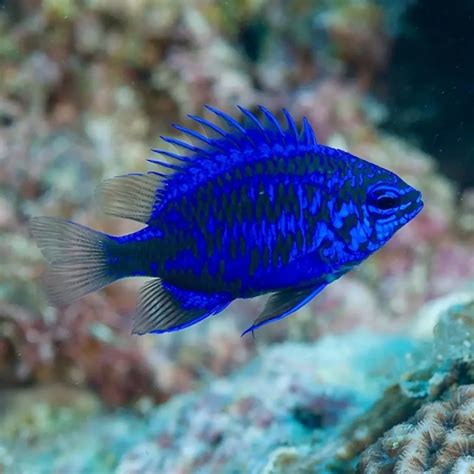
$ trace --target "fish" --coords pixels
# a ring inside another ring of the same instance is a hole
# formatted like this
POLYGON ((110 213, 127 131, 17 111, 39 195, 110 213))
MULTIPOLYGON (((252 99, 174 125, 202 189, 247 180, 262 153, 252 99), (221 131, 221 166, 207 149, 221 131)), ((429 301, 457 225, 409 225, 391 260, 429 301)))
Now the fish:
POLYGON ((64 305, 123 278, 149 277, 140 291, 132 329, 133 334, 162 333, 181 330, 221 312, 234 300, 270 294, 262 311, 243 335, 271 322, 287 317, 306 304, 327 287, 378 250, 402 227, 415 217, 423 208, 422 194, 393 172, 342 150, 319 143, 308 119, 304 117, 299 126, 287 110, 283 109, 279 118, 262 105, 253 111, 240 106, 237 118, 207 104, 208 118, 188 114, 191 125, 172 124, 181 137, 161 136, 162 141, 175 148, 151 149, 157 155, 147 160, 155 166, 151 170, 106 179, 98 186, 97 197, 106 214, 139 222, 141 229, 126 235, 110 235, 58 217, 33 217, 30 222, 31 233, 49 264, 45 277, 45 287, 52 304, 64 305))

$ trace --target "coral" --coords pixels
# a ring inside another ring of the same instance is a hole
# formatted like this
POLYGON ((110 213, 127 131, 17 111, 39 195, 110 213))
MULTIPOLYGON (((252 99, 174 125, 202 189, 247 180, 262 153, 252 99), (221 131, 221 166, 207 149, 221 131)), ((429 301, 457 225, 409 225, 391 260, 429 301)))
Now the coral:
MULTIPOLYGON (((470 207, 465 206, 458 223, 454 186, 437 175, 432 159, 397 138, 383 135, 373 126, 380 121, 380 108, 373 100, 370 104, 334 62, 356 68, 361 82, 381 69, 375 53, 367 67, 345 51, 355 40, 331 36, 332 30, 345 31, 364 41, 361 29, 378 38, 377 47, 389 48, 381 28, 380 7, 371 2, 345 2, 336 8, 300 2, 249 0, 234 8, 234 3, 204 1, 190 7, 178 1, 120 1, 121 8, 113 8, 105 1, 89 1, 78 9, 69 1, 51 0, 42 5, 20 2, 13 13, 18 22, 5 21, 0 25, 7 39, 0 52, 5 79, 0 85, 0 199, 0 224, 8 233, 5 239, 32 248, 24 223, 29 215, 43 214, 60 215, 116 233, 132 231, 132 225, 97 217, 93 212, 93 187, 104 177, 144 169, 145 160, 159 133, 165 132, 170 123, 199 110, 206 101, 227 109, 239 101, 250 107, 260 102, 275 110, 289 104, 295 117, 309 116, 321 142, 348 149, 396 171, 423 190, 427 204, 423 213, 376 256, 333 286, 299 314, 261 332, 259 342, 273 342, 289 336, 295 339, 313 340, 326 332, 347 330, 359 324, 379 330, 397 330, 429 298, 445 294, 474 276, 470 241, 465 238, 470 207), (244 26, 252 24, 267 32, 264 40, 258 40, 244 26), (254 59, 246 53, 254 40, 260 53, 254 59), (332 50, 332 60, 323 53, 332 50)), ((212 329, 198 334, 213 346, 206 354, 190 334, 190 350, 214 373, 221 374, 251 357, 254 344, 249 340, 241 347, 239 332, 255 317, 253 303, 234 306, 241 324, 227 323, 217 329, 236 350, 231 354, 212 340, 212 329)), ((17 252, 15 258, 9 257, 11 244, 1 242, 8 264, 8 280, 0 278, 6 301, 23 304, 17 298, 24 288, 28 297, 24 299, 27 308, 44 311, 38 288, 29 281, 32 263, 36 274, 40 272, 39 256, 17 252)), ((133 306, 118 292, 110 290, 108 300, 115 311, 129 313, 133 306)), ((198 378, 191 367, 184 367, 185 385, 191 388, 198 378)), ((171 360, 169 367, 175 367, 173 355, 151 351, 150 359, 171 360)))
MULTIPOLYGON (((87 0, 79 5, 69 0, 7 2, 0 12, 0 253, 0 384, 2 388, 0 435, 0 468, 27 471, 44 467, 44 472, 212 472, 250 471, 274 473, 313 472, 325 465, 353 471, 358 455, 386 431, 410 418, 424 403, 426 408, 461 384, 473 383, 471 307, 458 297, 465 281, 474 279, 472 191, 466 190, 458 206, 455 187, 439 175, 433 159, 401 139, 379 132, 388 110, 363 94, 378 89, 392 42, 386 29, 387 10, 374 1, 322 2, 250 0, 184 2, 169 0, 87 0), (93 210, 93 188, 100 178, 142 169, 160 133, 187 114, 200 112, 204 102, 229 110, 236 102, 253 108, 259 102, 274 110, 287 106, 299 120, 305 114, 315 126, 319 141, 350 150, 398 173, 424 191, 426 207, 422 214, 361 268, 339 281, 298 314, 256 333, 256 339, 240 337, 241 330, 255 318, 261 301, 238 302, 224 315, 177 334, 139 338, 129 335, 137 283, 125 282, 59 310, 48 307, 37 280, 45 264, 26 231, 27 216, 41 214, 61 215, 114 233, 128 233, 132 225, 98 217, 93 210), (362 326, 378 332, 402 330, 414 335, 411 320, 427 300, 455 291, 448 306, 423 325, 422 336, 427 339, 437 321, 435 351, 419 343, 353 330, 362 326), (103 407, 128 407, 103 416, 103 407)), ((452 469, 467 467, 470 459, 459 459, 452 469)))
POLYGON ((128 327, 124 327, 119 316, 109 308, 101 297, 97 296, 76 303, 63 312, 49 312, 48 317, 44 319, 15 305, 0 304, 0 384, 7 386, 23 385, 35 383, 60 382, 92 389, 109 405, 117 406, 136 401, 145 396, 158 403, 166 397, 158 386, 152 370, 136 345, 137 341, 130 335, 128 327))
MULTIPOLYGON (((60 472, 77 472, 108 473, 113 472, 124 450, 131 444, 140 442, 147 432, 146 420, 126 410, 115 411, 111 413, 97 413, 96 409, 99 404, 91 395, 75 389, 66 390, 62 387, 43 387, 38 390, 23 390, 22 402, 4 407, 9 412, 7 418, 11 423, 13 438, 6 437, 3 429, 0 434, 0 470, 6 473, 29 472, 41 473, 60 472), (64 401, 63 396, 71 398, 64 401)), ((2 419, 0 424, 3 428, 2 419)))
POLYGON ((382 397, 363 416, 356 420, 344 432, 347 442, 339 446, 335 458, 339 460, 348 460, 352 459, 371 443, 375 441, 389 428, 407 419, 421 406, 439 398, 447 391, 457 386, 458 382, 469 383, 474 382, 474 365, 456 361, 450 361, 440 367, 436 365, 428 366, 416 371, 406 373, 397 384, 388 387, 382 397))
POLYGON ((457 358, 465 360, 474 359, 474 301, 472 300, 466 303, 453 305, 446 311, 442 313, 437 324, 434 329, 434 353, 436 357, 442 360, 447 358, 450 359, 457 358))
POLYGON ((141 416, 127 408, 107 414, 98 414, 82 420, 71 407, 70 423, 55 422, 54 413, 41 407, 44 398, 30 401, 32 406, 25 416, 12 409, 12 421, 28 418, 34 421, 40 416, 39 430, 44 436, 25 438, 27 445, 20 440, 0 441, 0 462, 6 469, 13 464, 21 471, 28 471, 31 466, 42 466, 43 472, 67 472, 80 470, 86 472, 183 472, 260 472, 270 459, 274 465, 291 466, 294 459, 299 461, 302 452, 299 446, 314 440, 321 445, 356 416, 364 411, 383 389, 383 378, 375 379, 373 373, 383 374, 389 361, 396 360, 412 346, 403 339, 361 333, 356 335, 327 337, 315 344, 287 343, 264 349, 254 361, 230 376, 210 379, 205 387, 190 393, 177 396, 160 406, 149 403, 139 403, 141 416), (51 422, 41 421, 45 412, 53 416, 51 422), (292 452, 290 442, 299 445, 292 452), (271 455, 276 448, 279 454, 271 455))
MULTIPOLYGON (((474 364, 457 361, 448 361, 443 366, 433 365, 427 365, 421 369, 408 372, 401 377, 399 382, 388 386, 381 397, 362 414, 343 426, 339 432, 337 437, 329 440, 325 444, 313 447, 311 455, 304 454, 308 447, 298 447, 302 454, 296 465, 304 472, 312 472, 318 467, 324 466, 337 472, 353 472, 356 460, 361 453, 380 438, 388 430, 412 417, 418 409, 440 399, 452 390, 456 390, 460 382, 468 385, 474 383, 474 364)), ((420 363, 420 355, 414 358, 420 363)))
POLYGON ((389 9, 403 9, 403 2, 333 2, 247 0, 183 2, 174 0, 89 0, 79 3, 68 0, 17 1, 0 8, 0 273, 0 386, 14 389, 5 406, 11 443, 0 447, 0 465, 28 472, 42 460, 45 472, 110 472, 118 466, 123 472, 167 470, 232 472, 234 462, 246 468, 249 461, 268 472, 312 472, 321 465, 337 465, 353 470, 357 455, 395 424, 408 420, 423 403, 432 403, 458 383, 472 383, 469 314, 464 282, 474 279, 472 190, 465 190, 458 205, 456 186, 439 175, 434 159, 399 137, 383 134, 378 127, 387 115, 386 107, 367 96, 379 86, 391 42, 386 26, 389 9), (38 282, 45 264, 27 232, 27 217, 40 214, 63 216, 118 235, 133 230, 134 225, 95 214, 92 190, 102 177, 142 170, 160 134, 189 113, 202 112, 202 103, 211 103, 229 111, 238 102, 253 109, 260 102, 275 111, 286 106, 299 121, 305 114, 314 126, 320 142, 348 150, 393 170, 424 191, 426 210, 362 267, 344 277, 296 315, 256 332, 255 338, 239 336, 255 317, 263 300, 235 302, 227 313, 182 332, 141 338, 129 335, 138 281, 123 282, 59 310, 49 307, 38 282), (421 343, 372 333, 400 331, 427 339, 437 321, 435 353, 446 360, 432 361, 433 351, 421 343), (417 312, 427 300, 451 294, 443 310, 431 309, 433 318, 417 312), (102 406, 127 408, 103 416, 102 406), (425 318, 419 335, 411 321, 425 318), (57 389, 71 399, 69 404, 55 397, 57 389), (14 444, 16 435, 27 444, 14 444))
MULTIPOLYGON (((459 383, 470 384, 474 382, 474 355, 472 347, 473 314, 472 292, 469 298, 467 295, 453 295, 448 306, 439 312, 438 322, 434 329, 432 348, 432 352, 425 349, 426 354, 421 359, 421 366, 418 370, 410 371, 403 375, 398 383, 388 388, 383 396, 360 420, 356 420, 346 433, 348 443, 339 449, 337 457, 341 459, 351 459, 365 446, 376 440, 385 430, 411 416, 422 404, 437 400, 447 392, 452 391, 459 383), (352 436, 351 433, 362 433, 364 436, 352 436)), ((427 310, 421 314, 427 314, 427 310)))
POLYGON ((413 316, 408 329, 410 334, 417 339, 427 340, 431 340, 433 336, 435 328, 438 323, 444 315, 454 313, 453 309, 457 307, 464 307, 471 304, 474 298, 473 286, 468 283, 458 290, 448 295, 433 299, 426 304, 413 316))
POLYGON ((45 385, 32 388, 1 391, 0 404, 2 412, 0 424, 0 441, 15 441, 36 442, 40 439, 58 433, 66 431, 86 417, 90 417, 98 414, 100 407, 98 399, 88 391, 60 385, 45 385))
MULTIPOLYGON (((45 303, 45 298, 36 285, 32 284, 32 280, 37 276, 38 265, 41 265, 41 257, 39 252, 32 244, 30 239, 18 232, 0 232, 0 258, 2 262, 2 271, 0 274, 0 301, 21 305, 26 310, 31 310, 44 307, 45 303)), ((8 214, 8 205, 4 211, 8 214)), ((14 220, 11 224, 18 225, 14 220)))
MULTIPOLYGON (((361 453, 396 425, 410 419, 420 407, 437 402, 457 390, 459 385, 472 385, 474 381, 474 365, 471 346, 472 338, 470 334, 472 327, 472 292, 469 296, 455 293, 444 305, 434 336, 434 340, 420 343, 405 355, 399 380, 388 385, 384 392, 374 404, 359 416, 341 427, 337 437, 330 439, 325 443, 311 446, 301 445, 297 447, 298 456, 293 461, 295 472, 313 472, 317 469, 327 468, 330 472, 353 472, 356 460, 361 453)), ((274 472, 286 472, 283 468, 279 470, 275 468, 274 472)), ((393 361, 384 361, 393 368, 393 361)), ((428 308, 423 314, 434 310, 428 308)))
MULTIPOLYGON (((291 472, 354 472, 359 454, 394 426, 410 419, 421 406, 430 406, 458 388, 459 384, 470 385, 474 384, 474 367, 471 359, 432 361, 432 352, 426 344, 399 338, 354 331, 348 334, 322 337, 317 343, 286 343, 263 349, 253 362, 225 377, 215 378, 205 375, 208 384, 190 393, 176 396, 160 406, 143 400, 136 405, 143 415, 137 419, 136 412, 125 410, 107 416, 95 415, 83 424, 73 407, 69 424, 40 422, 37 430, 54 433, 56 437, 46 436, 22 457, 18 445, 5 444, 6 451, 15 453, 18 465, 26 468, 43 460, 46 472, 58 469, 67 470, 80 465, 86 473, 98 469, 120 472, 265 472, 275 474, 291 472), (89 438, 101 441, 92 445, 86 443, 89 438), (62 447, 66 439, 70 448, 66 452, 62 447)), ((164 373, 160 383, 179 373, 178 367, 190 367, 196 352, 191 351, 175 366, 163 364, 163 359, 155 359, 164 373)), ((76 359, 74 372, 83 367, 87 357, 76 354, 90 338, 81 331, 80 342, 73 341, 77 349, 63 347, 60 351, 72 350, 76 359)), ((91 378, 104 371, 113 371, 98 354, 99 349, 91 355, 97 366, 91 378)), ((126 380, 110 379, 106 383, 121 394, 126 380)), ((113 356, 114 346, 102 345, 103 358, 113 356)), ((36 423, 38 411, 34 407, 24 416, 36 423)), ((107 341, 109 332, 103 326, 95 335, 107 341)), ((113 316, 107 316, 107 324, 113 327, 113 316)), ((54 411, 40 409, 39 413, 49 413, 54 417, 54 411)), ((24 351, 28 346, 18 346, 13 350, 24 351)), ((179 380, 175 378, 171 385, 179 386, 179 380)), ((173 353, 168 347, 161 355, 173 353)), ((182 347, 178 354, 185 356, 182 347)), ((52 360, 61 360, 57 354, 52 360)), ((0 464, 2 452, 0 440, 0 464)))
POLYGON ((456 473, 471 472, 474 468, 474 384, 455 389, 447 401, 426 404, 408 421, 394 427, 362 454, 358 470, 367 474, 376 473, 430 472, 434 474, 448 472, 456 473))
POLYGON ((145 441, 134 446, 124 454, 117 471, 125 473, 135 470, 146 473, 174 471, 186 473, 197 472, 262 472, 268 461, 272 465, 290 466, 296 456, 289 443, 298 445, 297 458, 299 462, 306 445, 313 439, 317 444, 323 444, 364 410, 382 389, 384 368, 410 347, 409 342, 396 338, 385 338, 364 333, 355 335, 323 338, 316 344, 284 343, 265 350, 248 366, 232 375, 211 381, 205 389, 173 399, 164 406, 153 411, 149 419, 150 432, 145 441), (375 372, 381 376, 376 380, 372 377, 375 372))
POLYGON ((390 42, 384 27, 384 11, 380 6, 370 2, 347 2, 323 16, 323 23, 327 30, 330 38, 336 49, 338 57, 347 69, 355 75, 360 89, 366 91, 372 87, 375 79, 387 66, 390 48, 390 42))
POLYGON ((471 188, 464 191, 463 195, 461 197, 461 201, 460 214, 458 222, 461 231, 468 237, 474 235, 474 189, 471 188))

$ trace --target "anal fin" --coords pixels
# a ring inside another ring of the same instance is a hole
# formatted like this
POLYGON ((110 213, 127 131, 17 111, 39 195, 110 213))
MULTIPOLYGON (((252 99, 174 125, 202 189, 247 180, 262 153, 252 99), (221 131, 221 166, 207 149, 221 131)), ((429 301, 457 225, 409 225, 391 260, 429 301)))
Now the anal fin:
POLYGON ((262 326, 276 320, 282 319, 296 311, 308 302, 324 289, 329 284, 325 281, 324 283, 314 287, 309 287, 297 289, 285 289, 271 295, 267 301, 263 310, 251 326, 242 333, 242 336, 257 329, 262 326))
POLYGON ((141 290, 137 311, 134 321, 133 334, 160 333, 176 331, 191 326, 208 317, 221 311, 230 303, 229 299, 222 295, 198 293, 180 289, 159 279, 154 279, 146 284, 141 290))

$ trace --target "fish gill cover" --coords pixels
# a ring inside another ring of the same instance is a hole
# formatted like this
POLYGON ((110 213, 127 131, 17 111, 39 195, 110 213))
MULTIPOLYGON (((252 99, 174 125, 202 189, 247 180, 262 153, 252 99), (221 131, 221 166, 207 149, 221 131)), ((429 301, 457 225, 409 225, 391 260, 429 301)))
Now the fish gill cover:
POLYGON ((341 150, 319 144, 308 120, 304 117, 300 131, 288 111, 282 111, 286 124, 282 125, 265 107, 260 107, 261 119, 245 108, 239 107, 242 117, 239 121, 215 108, 206 108, 220 119, 220 124, 192 114, 188 117, 205 130, 205 134, 180 125, 174 125, 189 141, 162 136, 164 141, 181 149, 180 153, 158 149, 152 150, 163 158, 149 160, 159 169, 108 179, 100 186, 97 193, 106 213, 146 224, 139 231, 124 236, 112 236, 60 218, 38 217, 31 220, 31 231, 51 266, 46 276, 47 291, 53 303, 62 305, 122 278, 141 276, 154 278, 142 288, 132 332, 139 334, 175 331, 192 325, 213 314, 219 313, 235 299, 272 293, 261 313, 244 334, 272 321, 286 317, 304 305, 325 288, 384 245, 396 231, 417 215, 423 207, 420 193, 390 171, 341 150))

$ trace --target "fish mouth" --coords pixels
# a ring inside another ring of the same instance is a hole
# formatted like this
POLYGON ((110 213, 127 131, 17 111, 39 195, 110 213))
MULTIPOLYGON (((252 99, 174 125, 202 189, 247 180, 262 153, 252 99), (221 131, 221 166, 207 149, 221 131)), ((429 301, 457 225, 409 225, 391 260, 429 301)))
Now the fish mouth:
POLYGON ((412 204, 409 209, 408 216, 408 220, 410 220, 417 216, 422 210, 424 207, 424 202, 422 198, 422 194, 418 192, 418 196, 412 202, 412 204))

